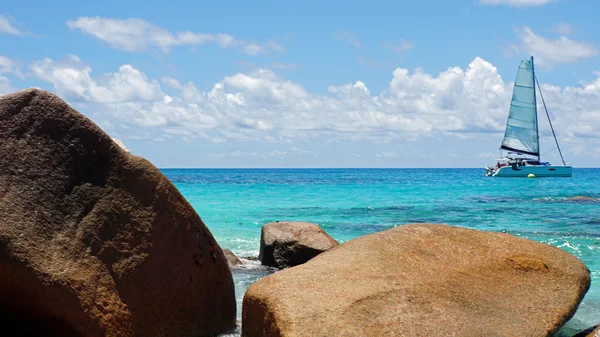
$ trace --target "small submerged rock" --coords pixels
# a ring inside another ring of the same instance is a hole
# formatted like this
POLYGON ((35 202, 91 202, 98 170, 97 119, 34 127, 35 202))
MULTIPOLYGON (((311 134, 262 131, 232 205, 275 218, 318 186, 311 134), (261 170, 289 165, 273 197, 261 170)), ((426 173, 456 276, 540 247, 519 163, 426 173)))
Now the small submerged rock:
POLYGON ((444 225, 414 224, 398 227, 352 240, 299 266, 277 272, 258 281, 249 287, 244 297, 242 312, 244 337, 272 336, 327 336, 333 334, 343 336, 550 336, 572 317, 590 284, 590 273, 584 264, 574 256, 558 248, 502 233, 480 231, 444 225))
POLYGON ((306 262, 319 254, 339 245, 337 241, 331 237, 321 228, 317 224, 302 222, 276 222, 266 224, 262 227, 259 259, 263 265, 281 268, 285 268, 295 266, 306 262))
POLYGON ((599 199, 587 196, 574 196, 567 199, 568 201, 579 202, 596 202, 600 201, 599 199))
POLYGON ((600 337, 600 325, 598 325, 589 328, 585 330, 580 332, 573 336, 574 337, 600 337))

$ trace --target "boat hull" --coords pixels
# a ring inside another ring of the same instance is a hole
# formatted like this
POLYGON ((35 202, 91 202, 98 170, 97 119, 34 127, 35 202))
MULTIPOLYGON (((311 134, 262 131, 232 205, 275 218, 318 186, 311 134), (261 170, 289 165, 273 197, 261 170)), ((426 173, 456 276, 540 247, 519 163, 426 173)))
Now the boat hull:
POLYGON ((489 176, 498 177, 528 177, 531 173, 536 177, 572 177, 572 166, 563 166, 541 165, 539 166, 535 165, 533 166, 507 166, 496 169, 494 172, 490 172, 489 176))

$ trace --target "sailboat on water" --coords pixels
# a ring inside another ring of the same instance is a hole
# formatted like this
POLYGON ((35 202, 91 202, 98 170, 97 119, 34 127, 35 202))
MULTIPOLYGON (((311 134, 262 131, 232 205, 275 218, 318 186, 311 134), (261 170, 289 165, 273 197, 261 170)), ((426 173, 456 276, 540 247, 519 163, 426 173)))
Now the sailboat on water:
POLYGON ((499 177, 545 177, 570 177, 572 173, 572 167, 566 164, 562 155, 543 97, 539 84, 535 75, 533 57, 528 60, 522 60, 518 70, 514 86, 511 104, 504 137, 500 149, 507 154, 495 165, 486 168, 486 176, 499 177), (542 162, 540 155, 538 120, 536 93, 536 85, 539 92, 563 165, 553 165, 548 162, 542 162))

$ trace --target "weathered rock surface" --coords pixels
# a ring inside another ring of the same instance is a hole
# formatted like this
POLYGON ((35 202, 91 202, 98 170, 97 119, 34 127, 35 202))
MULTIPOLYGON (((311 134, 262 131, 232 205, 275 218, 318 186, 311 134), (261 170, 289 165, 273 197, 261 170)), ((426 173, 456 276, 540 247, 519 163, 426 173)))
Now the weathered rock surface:
POLYGON ((261 236, 259 259, 263 265, 281 268, 292 267, 306 262, 321 253, 339 245, 337 241, 329 236, 327 233, 316 224, 301 222, 275 222, 266 224, 262 227, 261 236))
POLYGON ((125 152, 130 153, 130 151, 121 140, 116 138, 112 138, 113 141, 125 151, 125 152))
POLYGON ((243 263, 234 253, 227 249, 224 249, 223 251, 226 258, 230 266, 234 267, 237 266, 243 265, 243 263))
POLYGON ((573 314, 590 285, 590 274, 585 265, 574 256, 554 247, 501 233, 492 233, 442 225, 418 224, 402 226, 349 241, 337 248, 321 254, 305 264, 275 273, 258 281, 248 288, 243 301, 243 336, 471 336, 552 336, 573 314))
POLYGON ((41 90, 26 90, 0 98, 0 313, 10 313, 10 318, 2 317, 4 330, 10 331, 5 324, 15 324, 17 331, 34 327, 44 332, 43 336, 205 336, 227 330, 234 326, 236 313, 233 280, 222 251, 207 228, 193 209, 163 174, 145 159, 126 153, 99 128, 56 96, 41 90))

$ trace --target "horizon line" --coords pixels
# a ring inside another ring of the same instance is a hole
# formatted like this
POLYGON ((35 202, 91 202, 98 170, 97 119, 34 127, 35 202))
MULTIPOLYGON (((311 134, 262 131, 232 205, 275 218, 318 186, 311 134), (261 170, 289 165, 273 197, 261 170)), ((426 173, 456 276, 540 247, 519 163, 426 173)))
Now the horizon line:
MULTIPOLYGON (((373 169, 373 170, 380 169, 466 169, 485 169, 485 167, 157 167, 159 169, 220 169, 224 170, 229 169, 260 169, 264 170, 269 169, 291 169, 295 170, 310 169, 356 169, 366 170, 373 169)), ((600 169, 600 167, 573 167, 573 169, 600 169)))

